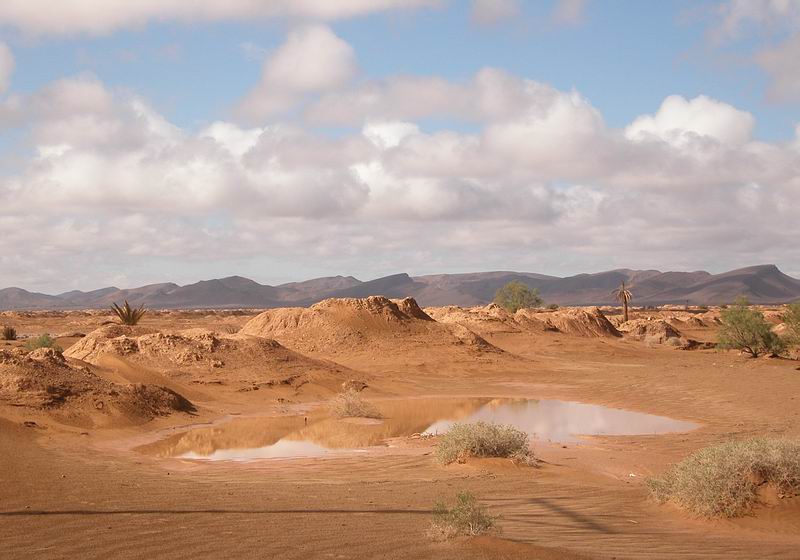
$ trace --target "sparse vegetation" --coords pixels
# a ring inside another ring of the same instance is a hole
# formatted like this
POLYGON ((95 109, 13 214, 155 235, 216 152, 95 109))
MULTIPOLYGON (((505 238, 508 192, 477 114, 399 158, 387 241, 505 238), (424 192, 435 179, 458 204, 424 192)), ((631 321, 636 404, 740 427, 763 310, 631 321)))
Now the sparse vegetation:
POLYGON ((434 519, 431 524, 429 535, 436 540, 446 540, 461 535, 474 536, 486 533, 494 527, 495 518, 488 513, 484 507, 478 504, 475 496, 468 492, 459 492, 456 497, 456 502, 454 506, 450 507, 443 502, 438 502, 434 508, 434 519))
POLYGON ((621 286, 612 292, 613 297, 622 304, 623 308, 623 321, 626 322, 629 320, 629 304, 632 299, 632 292, 627 289, 624 281, 622 281, 621 286))
POLYGON ((767 353, 781 354, 785 349, 785 342, 776 334, 771 331, 771 326, 760 311, 750 308, 748 301, 744 298, 739 298, 734 305, 722 311, 720 317, 722 324, 720 328, 718 337, 719 341, 718 347, 724 349, 736 349, 747 353, 754 357, 767 353))
POLYGON ((747 440, 720 444, 699 451, 677 464, 660 478, 648 479, 647 484, 654 497, 661 502, 672 502, 697 515, 708 517, 735 517, 747 514, 759 502, 759 487, 772 485, 779 494, 800 494, 800 442, 769 438, 756 438, 747 440))
POLYGON ((336 416, 341 418, 350 417, 375 418, 382 418, 382 415, 375 406, 363 399, 359 392, 353 389, 348 389, 338 394, 331 400, 329 405, 331 412, 336 416))
POLYGON ((795 303, 788 306, 783 318, 787 328, 787 340, 791 345, 800 346, 800 303, 795 303))
POLYGON ((114 303, 111 308, 112 310, 120 320, 123 325, 134 326, 138 324, 141 319, 146 313, 147 311, 143 305, 137 308, 132 308, 125 299, 123 307, 118 305, 119 304, 114 303))
POLYGON ((15 328, 6 324, 2 329, 2 339, 8 341, 13 341, 17 339, 17 332, 15 328))
POLYGON ((60 352, 64 350, 56 343, 58 342, 48 334, 43 334, 35 338, 29 340, 25 343, 25 347, 29 350, 35 350, 41 348, 51 348, 60 352))
POLYGON ((559 305, 555 304, 549 304, 547 307, 548 310, 554 311, 559 309, 559 305))
POLYGON ((532 289, 525 284, 519 281, 512 281, 501 288, 495 293, 494 303, 513 313, 521 309, 540 307, 543 303, 543 299, 539 296, 538 289, 532 289))
POLYGON ((466 424, 455 424, 444 434, 440 437, 436 453, 437 460, 444 465, 457 461, 462 461, 468 457, 501 457, 510 458, 521 463, 532 464, 535 460, 529 446, 529 439, 527 433, 509 425, 481 422, 466 424))

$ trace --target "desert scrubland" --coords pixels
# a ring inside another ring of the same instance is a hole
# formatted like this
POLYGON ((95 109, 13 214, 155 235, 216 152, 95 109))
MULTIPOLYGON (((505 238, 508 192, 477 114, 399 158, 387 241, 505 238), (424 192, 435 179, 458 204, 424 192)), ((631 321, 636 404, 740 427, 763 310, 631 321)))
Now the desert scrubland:
MULTIPOLYGON (((751 357, 736 351, 715 349, 720 322, 720 308, 633 309, 626 323, 617 308, 526 309, 511 313, 497 306, 420 308, 413 299, 329 299, 307 308, 225 311, 149 311, 137 326, 122 326, 106 311, 0 312, 0 323, 14 326, 19 339, 0 343, 0 558, 83 558, 220 557, 245 558, 797 558, 800 547, 800 496, 760 479, 756 501, 743 515, 706 517, 670 501, 656 501, 648 480, 661 478, 676 463, 707 446, 756 437, 800 439, 800 364, 792 355, 751 357), (505 415, 534 415, 541 429, 530 435, 532 462, 490 457, 460 457, 446 465, 436 459, 444 423, 505 415), (494 520, 494 529, 475 537, 431 538, 432 511, 438 501, 451 502, 459 492, 469 492, 494 520), (334 413, 331 403, 346 391, 372 413, 334 413), (59 348, 28 349, 25 344, 48 332, 59 348)), ((782 307, 763 307, 766 319, 780 333, 782 307)))

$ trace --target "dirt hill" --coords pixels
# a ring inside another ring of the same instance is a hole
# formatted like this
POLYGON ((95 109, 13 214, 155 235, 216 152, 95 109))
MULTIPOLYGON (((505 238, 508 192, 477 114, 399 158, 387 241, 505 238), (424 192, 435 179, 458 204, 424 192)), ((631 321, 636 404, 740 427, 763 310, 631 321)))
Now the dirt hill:
POLYGON ((435 353, 436 348, 443 346, 473 354, 501 351, 462 325, 449 325, 438 323, 421 309, 414 299, 392 300, 382 296, 373 296, 366 298, 338 298, 326 300, 307 308, 292 308, 269 310, 257 316, 244 325, 240 333, 273 338, 294 349, 333 356, 353 352, 369 352, 378 355, 382 352, 401 353, 415 349, 426 349, 435 353))
POLYGON ((0 399, 12 405, 55 414, 62 422, 80 425, 99 425, 108 424, 123 418, 136 423, 177 411, 189 412, 193 410, 193 405, 178 393, 164 387, 139 384, 116 384, 96 375, 90 368, 72 364, 59 352, 50 348, 43 348, 29 352, 21 347, 10 350, 0 350, 0 399))

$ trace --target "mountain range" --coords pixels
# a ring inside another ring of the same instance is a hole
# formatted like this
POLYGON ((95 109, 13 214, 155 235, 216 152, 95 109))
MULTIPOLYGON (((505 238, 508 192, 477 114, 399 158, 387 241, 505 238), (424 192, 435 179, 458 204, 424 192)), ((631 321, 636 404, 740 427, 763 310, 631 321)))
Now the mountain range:
POLYGON ((0 310, 67 309, 83 309, 104 308, 123 301, 159 309, 239 308, 266 308, 310 305, 326 298, 382 295, 394 298, 412 296, 423 306, 459 305, 466 306, 486 304, 492 300, 497 289, 511 281, 517 280, 537 289, 546 302, 562 305, 600 305, 613 303, 612 291, 624 281, 632 292, 634 305, 686 304, 728 304, 742 294, 754 303, 783 303, 800 300, 800 281, 783 273, 774 265, 759 265, 719 274, 704 272, 667 272, 623 269, 564 277, 522 272, 487 272, 414 276, 403 273, 363 282, 351 276, 335 276, 273 286, 260 284, 252 280, 238 276, 203 281, 183 286, 172 283, 153 284, 129 289, 110 287, 87 292, 71 291, 55 295, 37 293, 14 287, 0 290, 0 310))

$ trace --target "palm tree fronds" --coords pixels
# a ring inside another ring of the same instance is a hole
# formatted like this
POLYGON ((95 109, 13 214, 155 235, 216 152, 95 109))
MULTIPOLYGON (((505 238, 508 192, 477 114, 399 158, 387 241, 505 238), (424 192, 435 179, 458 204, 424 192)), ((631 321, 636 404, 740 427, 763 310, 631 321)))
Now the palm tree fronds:
POLYGON ((125 299, 123 306, 120 306, 115 303, 112 304, 111 308, 120 320, 123 325, 136 326, 140 320, 147 311, 143 305, 138 308, 132 308, 125 299))

